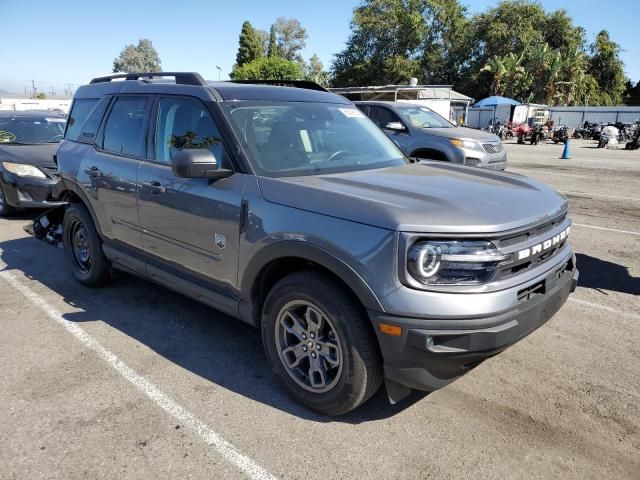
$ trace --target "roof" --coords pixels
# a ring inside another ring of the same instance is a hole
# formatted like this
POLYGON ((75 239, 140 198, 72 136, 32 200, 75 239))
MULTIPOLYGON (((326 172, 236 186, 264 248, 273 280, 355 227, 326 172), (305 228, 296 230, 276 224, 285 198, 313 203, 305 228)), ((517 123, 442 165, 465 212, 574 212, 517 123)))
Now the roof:
POLYGON ((204 100, 211 100, 212 95, 218 101, 255 100, 278 101, 313 102, 349 104, 348 100, 338 95, 325 91, 318 85, 303 81, 281 82, 292 86, 269 85, 220 81, 216 82, 203 80, 197 73, 181 72, 164 72, 162 73, 146 73, 118 74, 94 78, 90 84, 79 87, 76 92, 75 98, 95 98, 110 94, 126 93, 131 94, 141 93, 162 94, 178 94, 195 96, 204 100), (157 76, 168 77, 174 76, 175 81, 170 81, 165 78, 156 78, 157 76))
POLYGON ((339 88, 335 88, 329 89, 333 92, 345 95, 354 94, 365 94, 369 96, 374 96, 377 94, 402 92, 404 97, 408 94, 415 95, 415 100, 451 100, 466 103, 471 103, 474 99, 458 92, 454 91, 451 85, 387 85, 383 86, 363 86, 339 88))
POLYGON ((351 103, 343 97, 333 93, 294 87, 251 84, 244 83, 222 82, 208 82, 208 85, 216 91, 221 96, 224 101, 243 100, 265 100, 280 101, 309 102, 332 103, 346 104, 351 103))

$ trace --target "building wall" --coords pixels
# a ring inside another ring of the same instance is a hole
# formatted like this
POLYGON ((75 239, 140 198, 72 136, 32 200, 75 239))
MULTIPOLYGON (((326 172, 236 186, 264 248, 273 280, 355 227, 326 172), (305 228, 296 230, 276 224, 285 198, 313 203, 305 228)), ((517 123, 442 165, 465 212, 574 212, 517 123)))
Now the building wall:
POLYGON ((550 107, 551 118, 554 120, 555 125, 563 124, 570 128, 578 128, 586 121, 598 123, 634 122, 640 118, 640 106, 631 107, 621 106, 599 107, 590 107, 578 106, 576 107, 550 107))
POLYGON ((0 98, 0 110, 12 110, 21 111, 37 109, 44 110, 60 110, 66 113, 69 111, 72 100, 62 99, 44 99, 46 100, 34 99, 6 98, 0 98))

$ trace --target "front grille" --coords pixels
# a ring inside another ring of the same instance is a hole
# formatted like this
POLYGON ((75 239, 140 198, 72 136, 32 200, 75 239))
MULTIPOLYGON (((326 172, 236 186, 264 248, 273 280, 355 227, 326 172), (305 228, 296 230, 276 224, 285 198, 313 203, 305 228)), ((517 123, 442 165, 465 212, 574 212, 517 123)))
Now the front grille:
POLYGON ((554 219, 536 226, 529 230, 523 233, 498 240, 497 246, 504 248, 526 242, 534 237, 541 235, 551 230, 565 221, 566 217, 566 213, 554 219))
POLYGON ((503 145, 502 143, 494 144, 490 144, 486 143, 488 144, 482 144, 483 148, 486 152, 490 154, 494 154, 499 153, 503 151, 503 145))
POLYGON ((40 167, 46 174, 52 178, 56 179, 60 178, 59 172, 58 171, 57 166, 51 167, 52 166, 47 166, 45 167, 40 167))
POLYGON ((494 242, 501 251, 514 254, 514 262, 503 266, 496 275, 496 279, 504 279, 522 273, 543 263, 551 259, 565 246, 567 239, 565 238, 561 241, 550 248, 535 256, 528 257, 522 260, 517 260, 516 257, 517 252, 537 243, 541 243, 548 239, 548 233, 552 232, 557 235, 566 228, 566 213, 548 221, 540 224, 530 229, 526 232, 500 239, 494 242))

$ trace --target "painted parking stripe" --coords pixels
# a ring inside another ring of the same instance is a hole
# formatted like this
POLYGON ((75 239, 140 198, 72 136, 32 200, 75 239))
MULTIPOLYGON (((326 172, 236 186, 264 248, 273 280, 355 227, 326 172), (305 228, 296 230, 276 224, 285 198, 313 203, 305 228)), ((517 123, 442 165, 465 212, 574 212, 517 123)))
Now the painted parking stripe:
POLYGON ((608 228, 597 226, 585 224, 576 223, 572 223, 572 226, 575 226, 595 229, 615 232, 619 233, 623 233, 627 234, 636 235, 640 236, 640 232, 624 230, 608 228))
POLYGON ((583 300, 570 296, 568 300, 574 303, 582 305, 589 307, 603 310, 620 315, 627 316, 640 319, 640 315, 634 313, 618 310, 614 308, 599 304, 583 300))
MULTIPOLYGON (((169 397, 158 388, 132 369, 115 355, 108 350, 75 323, 63 318, 63 314, 49 304, 33 290, 22 282, 12 273, 6 270, 0 270, 0 276, 15 289, 50 318, 60 324, 86 347, 93 351, 106 362, 118 373, 160 407, 185 426, 195 431, 206 443, 215 448, 225 460, 235 465, 246 474, 249 478, 257 480, 275 480, 274 476, 242 452, 183 407, 169 397)), ((6 267, 0 259, 0 269, 6 267)))

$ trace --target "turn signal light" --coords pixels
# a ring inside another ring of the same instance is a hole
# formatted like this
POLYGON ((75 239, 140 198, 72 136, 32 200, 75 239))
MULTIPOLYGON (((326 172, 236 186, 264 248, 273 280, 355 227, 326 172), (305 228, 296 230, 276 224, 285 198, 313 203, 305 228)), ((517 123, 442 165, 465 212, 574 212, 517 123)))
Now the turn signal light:
POLYGON ((385 334, 393 336, 400 336, 402 335, 402 331, 401 327, 384 323, 380 323, 379 326, 380 331, 385 334))

